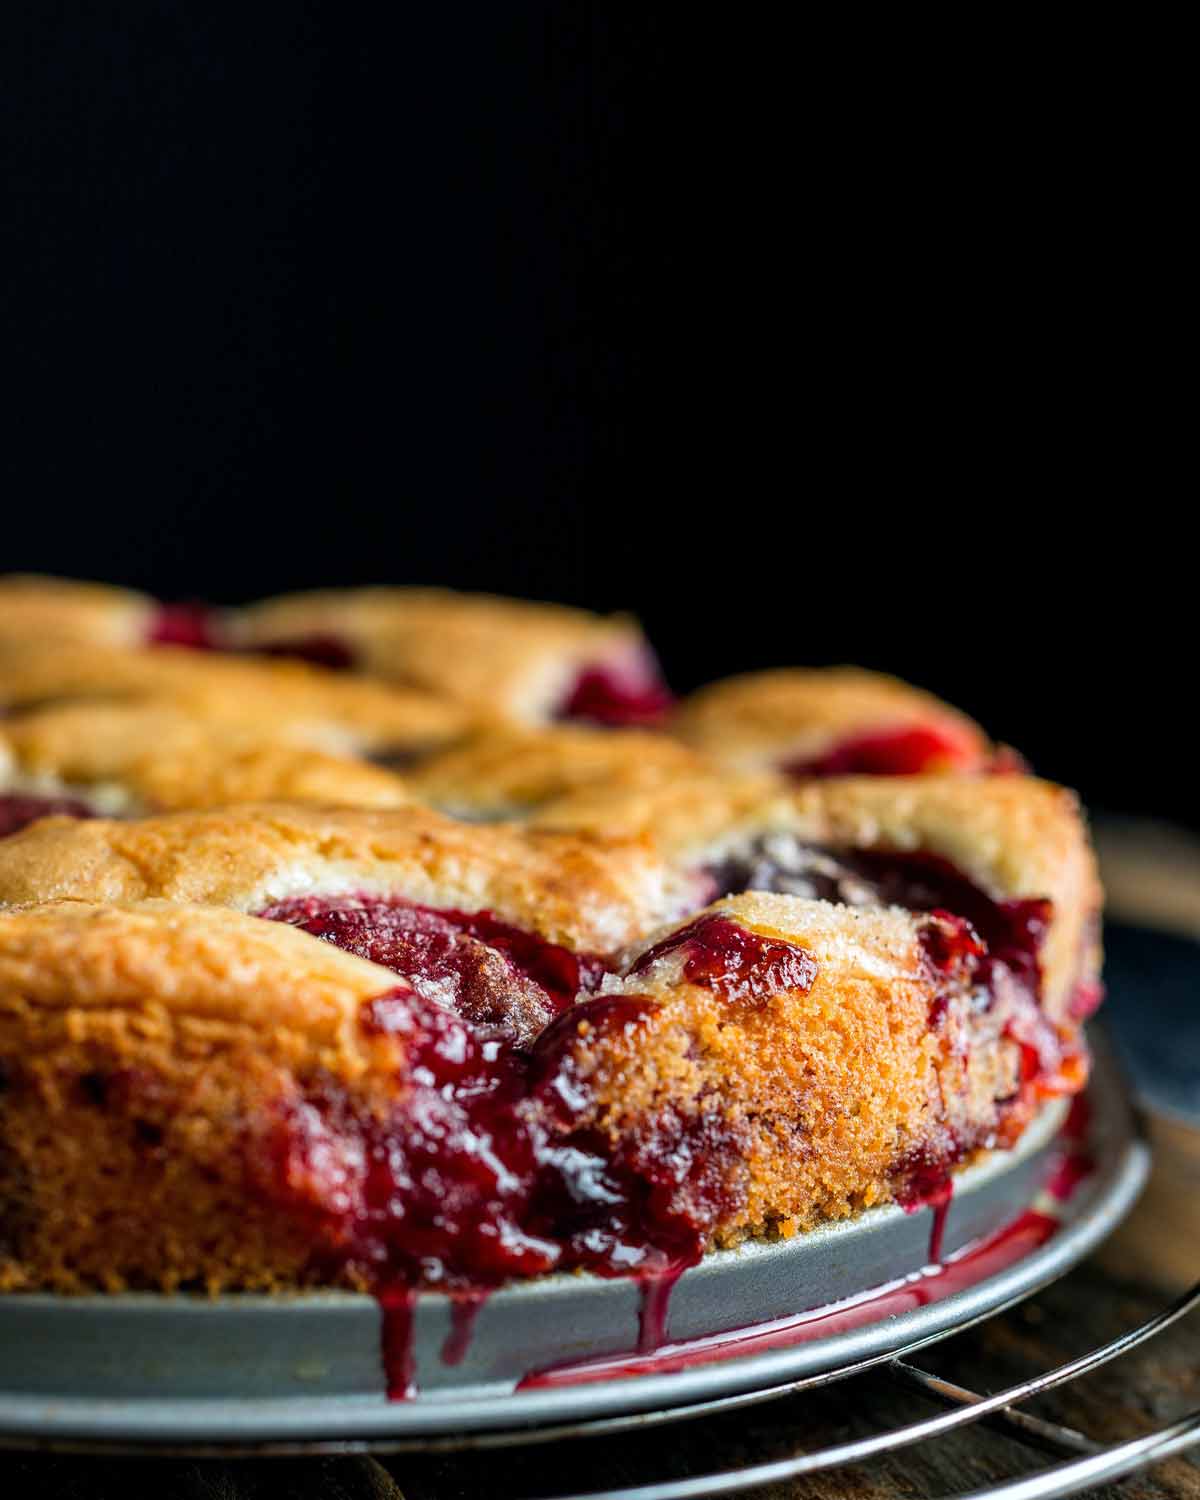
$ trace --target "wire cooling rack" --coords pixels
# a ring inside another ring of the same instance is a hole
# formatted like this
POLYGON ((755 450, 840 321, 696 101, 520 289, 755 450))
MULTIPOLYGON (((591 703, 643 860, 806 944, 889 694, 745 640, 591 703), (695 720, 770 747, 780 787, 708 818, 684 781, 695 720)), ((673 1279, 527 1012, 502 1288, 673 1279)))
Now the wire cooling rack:
MULTIPOLYGON (((881 1365, 894 1380, 945 1407, 939 1414, 846 1442, 771 1460, 661 1482, 557 1496, 552 1500, 698 1500, 757 1489, 888 1454, 979 1422, 1060 1461, 1021 1477, 958 1497, 962 1500, 1048 1500, 1077 1495, 1105 1482, 1109 1484, 1200 1444, 1200 1409, 1130 1440, 1105 1446, 1072 1428, 1020 1411, 1019 1404, 1078 1379, 1144 1344, 1200 1306, 1200 1281, 1173 1303, 1142 1324, 1064 1364, 987 1396, 938 1377, 901 1357, 864 1361, 824 1378, 848 1379, 881 1365)), ((688 1415, 713 1414, 791 1394, 813 1382, 795 1382, 745 1396, 707 1402, 688 1415)), ((591 1424, 584 1430, 594 1434, 620 1426, 619 1422, 591 1424)))

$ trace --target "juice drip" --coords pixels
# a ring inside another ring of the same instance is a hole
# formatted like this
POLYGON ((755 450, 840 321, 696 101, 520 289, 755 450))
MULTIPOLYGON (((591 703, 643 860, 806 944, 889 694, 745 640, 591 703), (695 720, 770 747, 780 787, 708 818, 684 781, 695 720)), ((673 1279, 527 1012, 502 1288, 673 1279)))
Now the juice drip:
POLYGON ((651 1353, 617 1356, 554 1367, 529 1373, 519 1384, 518 1390, 571 1385, 648 1374, 671 1373, 714 1360, 747 1357, 836 1335, 947 1298, 1012 1265, 1046 1242, 1056 1233, 1060 1222, 1052 1216, 1030 1209, 992 1236, 936 1267, 866 1293, 851 1301, 809 1311, 793 1318, 662 1347, 651 1353))
POLYGON ((665 1342, 671 1293, 686 1268, 685 1264, 677 1264, 661 1274, 646 1277, 641 1281, 638 1348, 639 1354, 650 1353, 665 1342))
POLYGON ((929 1251, 929 1261, 931 1265, 941 1265, 945 1227, 952 1194, 948 1191, 943 1200, 930 1204, 932 1216, 929 1251))
POLYGON ((452 1299, 450 1311, 451 1328, 440 1352, 443 1365, 454 1366, 461 1364, 469 1349, 477 1317, 491 1292, 484 1290, 456 1296, 452 1299))
MULTIPOLYGON (((1052 1214, 1030 1208, 989 1237, 943 1258, 943 1235, 953 1191, 948 1183, 945 1191, 924 1202, 933 1214, 928 1265, 921 1271, 843 1301, 773 1322, 673 1344, 667 1342, 670 1297, 687 1264, 674 1262, 667 1270, 642 1276, 637 1353, 603 1357, 531 1372, 519 1382, 518 1389, 584 1383, 636 1375, 671 1373, 711 1360, 746 1357, 843 1333, 947 1298, 997 1273, 1043 1245, 1059 1230, 1060 1220, 1052 1214)), ((383 1356, 389 1399, 409 1399, 416 1393, 412 1342, 416 1292, 398 1287, 378 1295, 383 1314, 383 1356)), ((1080 1109, 1062 1133, 1066 1149, 1052 1160, 1042 1191, 1057 1202, 1066 1202, 1094 1169, 1094 1159, 1079 1148, 1087 1113, 1080 1109)), ((459 1365, 468 1352, 477 1316, 492 1289, 477 1289, 454 1295, 451 1305, 451 1328, 440 1353, 444 1364, 459 1365)))
POLYGON ((376 1297, 382 1311, 381 1354, 389 1400, 408 1400, 416 1394, 416 1375, 413 1345, 413 1328, 416 1299, 416 1292, 410 1287, 398 1287, 377 1292, 376 1297))

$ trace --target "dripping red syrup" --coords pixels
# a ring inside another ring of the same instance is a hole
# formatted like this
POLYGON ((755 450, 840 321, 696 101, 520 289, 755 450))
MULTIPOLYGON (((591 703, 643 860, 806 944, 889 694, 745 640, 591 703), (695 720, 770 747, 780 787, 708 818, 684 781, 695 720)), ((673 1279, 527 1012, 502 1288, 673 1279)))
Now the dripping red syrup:
MULTIPOLYGON (((535 1389, 675 1372, 712 1361, 748 1357, 844 1333, 941 1300, 992 1277, 1047 1243, 1061 1228, 1057 1213, 1031 1207, 990 1235, 943 1258, 937 1225, 928 1265, 920 1271, 839 1302, 754 1327, 731 1330, 683 1342, 648 1348, 640 1341, 637 1354, 609 1356, 531 1371, 519 1382, 518 1389, 535 1389)), ((1085 1148, 1092 1113, 1086 1093, 1075 1095, 1060 1134, 1061 1151, 1052 1159, 1042 1188, 1056 1204, 1066 1203, 1094 1171, 1094 1160, 1085 1148)), ((948 1191, 940 1202, 914 1202, 911 1207, 933 1206, 943 1222, 951 1198, 948 1191)))
MULTIPOLYGON (((337 901, 303 900, 265 913, 409 970, 409 979, 363 1008, 361 1024, 369 1035, 396 1037, 403 1045, 406 1088, 382 1116, 360 1107, 333 1081, 315 1081, 303 1098, 281 1102, 273 1129, 251 1154, 264 1191, 310 1228, 321 1259, 353 1268, 377 1290, 384 1312, 384 1353, 390 1391, 399 1396, 410 1389, 412 1288, 423 1285, 461 1298, 446 1353, 461 1359, 475 1312, 487 1291, 511 1279, 573 1268, 643 1281, 641 1344, 647 1348, 664 1340, 670 1289, 682 1271, 699 1260, 717 1222, 742 1201, 743 1128, 719 1113, 665 1108, 615 1140, 594 1127, 589 1084, 580 1070, 578 1043, 610 1037, 628 1047, 658 1008, 640 995, 584 997, 558 1016, 526 1050, 471 1023, 419 992, 417 969, 431 951, 444 974, 454 955, 441 941, 424 948, 425 927, 411 927, 412 908, 387 903, 349 908, 337 901), (358 919, 366 911, 380 924, 374 934, 358 919), (328 922, 355 913, 355 922, 328 922)), ((733 951, 717 966, 720 927, 684 940, 712 970, 709 982, 751 995, 765 988, 759 965, 779 984, 788 945, 742 933, 727 922, 733 951)), ((547 963, 532 939, 483 914, 437 913, 471 935, 484 930, 524 972, 561 980, 559 952, 547 963)), ((816 967, 795 949, 796 974, 810 984, 816 967)))
POLYGON ((1092 1113, 1091 1102, 1087 1094, 1081 1091, 1072 1097, 1061 1134, 1063 1140, 1076 1147, 1087 1140, 1091 1125, 1092 1113))
MULTIPOLYGON (((321 1260, 355 1268, 375 1289, 384 1311, 384 1353, 389 1391, 401 1397, 410 1387, 412 1289, 418 1286, 476 1296, 508 1280, 577 1267, 608 1275, 659 1277, 698 1260, 719 1215, 733 1204, 738 1141, 717 1119, 668 1113, 615 1145, 590 1127, 572 1043, 579 1030, 637 1029, 654 1010, 653 1002, 633 997, 605 997, 582 1002, 548 1029, 529 1055, 487 1036, 404 985, 364 1007, 366 1030, 403 1039, 409 1086, 382 1117, 356 1107, 335 1084, 314 1084, 305 1098, 280 1103, 274 1128, 250 1155, 264 1193, 309 1227, 321 1260)), ((645 1337, 657 1336, 660 1321, 650 1292, 645 1337)), ((465 1311, 450 1352, 466 1346, 465 1311)))
POLYGON ((680 1263, 656 1275, 645 1276, 641 1279, 640 1292, 639 1327, 637 1350, 639 1354, 652 1352, 666 1342, 670 1299, 675 1286, 688 1266, 680 1263))
POLYGON ((1047 1191, 1059 1202, 1065 1202, 1071 1197, 1078 1186, 1091 1175, 1095 1168, 1094 1159, 1085 1152, 1064 1152, 1058 1159, 1045 1185, 1047 1191))
POLYGON ((923 1151, 914 1158, 900 1163, 897 1170, 905 1185, 896 1193, 896 1201, 905 1213, 912 1214, 928 1208, 931 1212, 930 1238, 927 1256, 928 1264, 936 1266, 941 1263, 946 1222, 953 1196, 954 1184, 951 1169, 967 1152, 966 1144, 952 1139, 946 1149, 929 1156, 923 1151))
POLYGON ((1060 1226, 1056 1217, 1030 1209, 992 1236, 947 1258, 939 1265, 872 1290, 850 1300, 763 1325, 729 1331, 632 1355, 612 1356, 529 1372, 518 1384, 520 1390, 572 1385, 644 1375, 672 1373, 697 1365, 719 1360, 747 1357, 836 1335, 945 1299, 1005 1269, 1047 1242, 1060 1226))
POLYGON ((448 1366, 456 1366, 461 1363, 469 1349, 477 1317, 489 1294, 487 1290, 473 1290, 457 1294, 452 1298, 450 1306, 451 1328, 441 1350, 441 1362, 448 1366))
POLYGON ((953 1178, 946 1174, 934 1189, 922 1197, 901 1199, 900 1205, 906 1213, 913 1213, 925 1208, 931 1209, 932 1217, 928 1255, 928 1264, 941 1265, 945 1228, 954 1188, 953 1178))
POLYGON ((1086 1092, 1081 1092, 1072 1097, 1067 1117, 1059 1136, 1060 1149, 1055 1158, 1044 1186, 1056 1201, 1065 1202, 1072 1196, 1076 1188, 1094 1171, 1095 1161, 1087 1147, 1091 1120, 1091 1104, 1086 1092))
POLYGON ((411 1400, 416 1394, 416 1369, 413 1348, 413 1334, 417 1294, 413 1287, 399 1286, 377 1290, 375 1295, 381 1311, 381 1356, 386 1378, 388 1400, 411 1400))
MULTIPOLYGON (((316 1244, 334 1265, 351 1266, 376 1289, 384 1309, 389 1391, 401 1395, 410 1389, 412 1289, 419 1286, 465 1298, 446 1348, 460 1359, 483 1297, 508 1280, 573 1268, 642 1281, 641 1351, 666 1340, 669 1292, 683 1270, 698 1261, 715 1225, 741 1202, 743 1142, 725 1116, 666 1109, 616 1140, 594 1129, 588 1080, 579 1071, 580 1038, 619 1032, 630 1045, 657 1008, 645 995, 586 997, 588 965, 510 927, 486 913, 436 912, 401 902, 308 898, 264 912, 397 969, 407 981, 362 1010, 367 1032, 397 1035, 404 1042, 406 1089, 382 1116, 365 1111, 334 1084, 313 1083, 304 1098, 283 1103, 263 1160, 262 1187, 292 1215, 308 1221, 316 1244), (538 985, 557 1015, 528 1046, 468 1021, 420 991, 421 978, 460 979, 458 1001, 476 976, 475 960, 460 963, 455 944, 489 946, 517 979, 538 985)), ((994 903, 942 860, 880 854, 854 856, 856 878, 868 875, 885 900, 930 910, 926 957, 944 984, 990 985, 1003 972, 1037 1011, 1038 947, 1050 910, 1045 902, 994 903)), ((780 987, 810 985, 817 970, 810 955, 790 944, 752 934, 720 914, 701 918, 646 955, 634 972, 676 951, 689 978, 743 1005, 780 987)), ((950 1141, 929 1160, 904 1164, 902 1202, 939 1209, 930 1260, 939 1261, 950 1169, 973 1144, 950 1141)), ((1030 1023, 1027 1087, 1038 1089, 1046 1067, 1062 1062, 1030 1023)))

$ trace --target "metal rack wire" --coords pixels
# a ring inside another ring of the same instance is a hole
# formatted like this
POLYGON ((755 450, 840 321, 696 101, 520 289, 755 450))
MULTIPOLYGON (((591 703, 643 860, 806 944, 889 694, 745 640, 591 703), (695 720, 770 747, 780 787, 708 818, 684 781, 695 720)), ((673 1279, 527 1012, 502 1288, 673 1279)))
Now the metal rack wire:
MULTIPOLYGON (((655 1483, 554 1497, 558 1500, 698 1500, 734 1494, 858 1462, 895 1451, 979 1422, 996 1428, 1027 1446, 1064 1461, 990 1488, 959 1497, 968 1500, 1056 1500, 1122 1478, 1200 1444, 1200 1409, 1134 1439, 1106 1446, 1073 1429, 1019 1411, 1019 1404, 1077 1379, 1145 1343, 1200 1306, 1199 1281, 1171 1305, 1136 1328, 1056 1368, 985 1397, 934 1375, 898 1357, 864 1361, 837 1372, 837 1379, 849 1378, 882 1365, 894 1379, 946 1408, 937 1415, 862 1438, 757 1464, 655 1483)), ((726 1412, 740 1405, 782 1397, 814 1383, 802 1380, 744 1397, 710 1401, 689 1411, 688 1415, 726 1412)), ((587 1430, 605 1430, 603 1422, 587 1430)))

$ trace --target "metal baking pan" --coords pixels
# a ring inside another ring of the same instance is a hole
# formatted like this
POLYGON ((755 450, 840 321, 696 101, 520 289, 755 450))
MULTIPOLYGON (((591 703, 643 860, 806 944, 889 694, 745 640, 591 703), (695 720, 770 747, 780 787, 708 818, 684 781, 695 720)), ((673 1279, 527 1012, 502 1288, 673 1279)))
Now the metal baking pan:
MULTIPOLYGON (((915 1296, 879 1300, 879 1317, 831 1318, 776 1346, 745 1355, 735 1344, 682 1354, 677 1368, 621 1369, 579 1384, 516 1387, 528 1372, 630 1352, 638 1340, 640 1293, 636 1284, 586 1275, 553 1276, 501 1289, 482 1305, 458 1363, 442 1359, 454 1326, 451 1300, 432 1293, 418 1299, 413 1336, 420 1394, 408 1401, 387 1401, 380 1352, 381 1316, 372 1298, 346 1293, 217 1297, 142 1295, 66 1297, 34 1294, 0 1297, 0 1436, 138 1444, 253 1444, 350 1440, 401 1441, 595 1418, 701 1401, 814 1375, 953 1331, 1043 1285, 1089 1252, 1126 1213, 1144 1182, 1148 1161, 1122 1081, 1105 1047, 1097 1044, 1085 1144, 1093 1168, 1064 1202, 1051 1201, 1043 1188, 1064 1114, 1061 1104, 1047 1107, 1013 1153, 999 1153, 959 1175, 945 1227, 943 1253, 952 1260, 961 1248, 1000 1229, 1033 1204, 1056 1218, 1051 1235, 1017 1259, 936 1301, 915 1296)), ((710 1255, 683 1276, 671 1294, 667 1335, 671 1348, 729 1330, 748 1329, 855 1299, 884 1284, 921 1285, 929 1257, 931 1214, 885 1206, 789 1240, 751 1244, 710 1255)))

